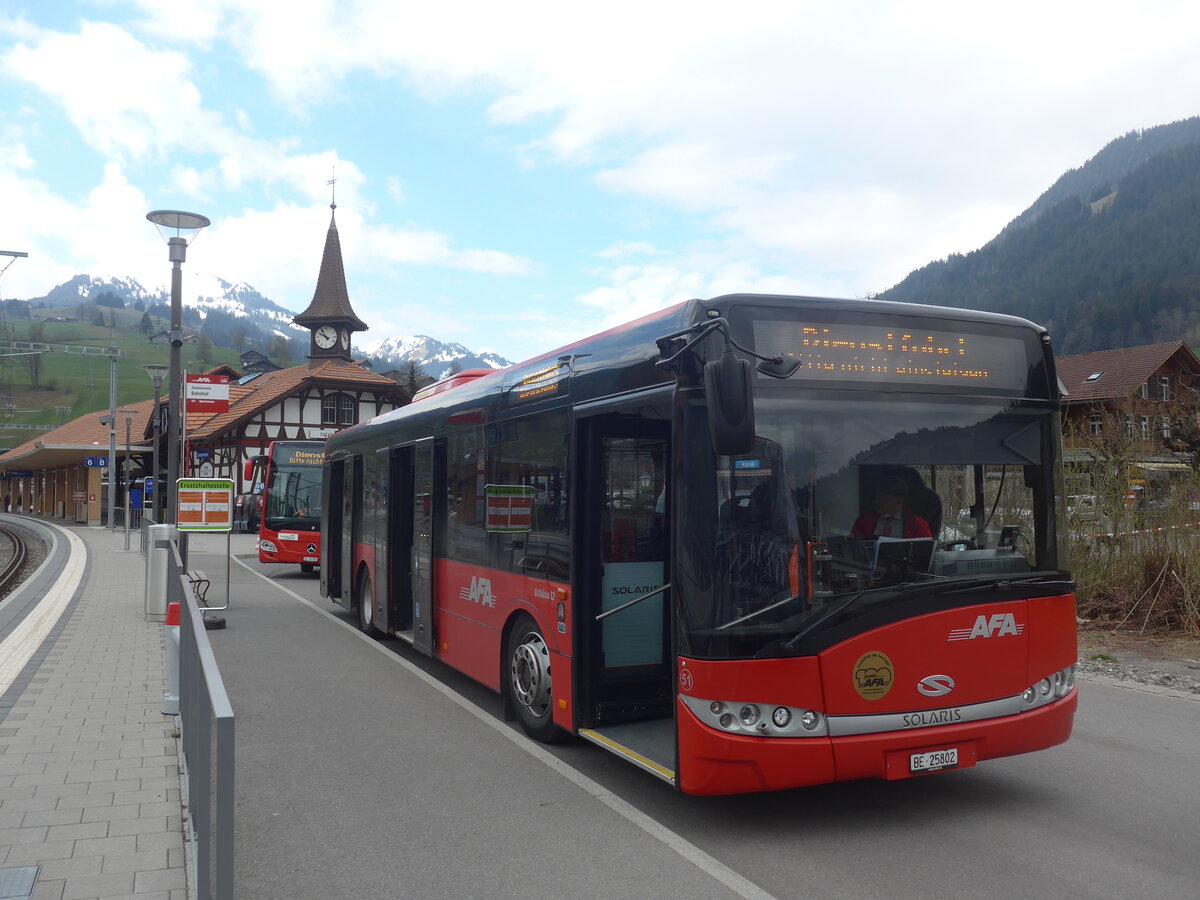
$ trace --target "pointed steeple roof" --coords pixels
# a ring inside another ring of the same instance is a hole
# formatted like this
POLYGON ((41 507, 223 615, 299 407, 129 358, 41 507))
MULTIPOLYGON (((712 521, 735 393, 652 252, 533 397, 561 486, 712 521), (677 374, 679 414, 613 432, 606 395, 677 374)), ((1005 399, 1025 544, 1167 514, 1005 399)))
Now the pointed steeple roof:
POLYGON ((307 309, 294 317, 293 322, 308 327, 322 323, 342 323, 352 331, 366 331, 369 327, 357 317, 350 304, 335 216, 336 204, 331 204, 331 220, 325 244, 317 283, 313 298, 307 309))

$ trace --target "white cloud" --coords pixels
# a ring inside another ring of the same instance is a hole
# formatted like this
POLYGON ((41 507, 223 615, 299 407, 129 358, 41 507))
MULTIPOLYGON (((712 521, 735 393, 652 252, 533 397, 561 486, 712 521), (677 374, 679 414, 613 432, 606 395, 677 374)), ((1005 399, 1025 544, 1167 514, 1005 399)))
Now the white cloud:
POLYGON ((83 22, 78 35, 42 31, 33 42, 17 44, 4 58, 4 68, 12 75, 33 84, 61 105, 86 142, 109 158, 162 158, 175 146, 209 146, 214 132, 224 132, 218 116, 201 108, 199 92, 189 79, 191 64, 181 53, 151 50, 122 28, 106 23, 83 22))
POLYGON ((634 256, 656 256, 664 253, 652 243, 644 241, 618 241, 612 245, 596 252, 595 256, 606 259, 619 259, 634 256))
MULTIPOLYGON (((128 27, 85 21, 74 35, 42 30, 24 20, 0 17, 4 73, 44 91, 107 164, 102 179, 81 203, 56 193, 28 150, 39 117, 4 120, 0 174, 11 209, 31 209, 9 234, 41 250, 41 260, 66 259, 55 247, 72 241, 73 268, 120 262, 165 275, 161 247, 148 246, 144 209, 175 202, 223 210, 193 254, 286 303, 307 302, 328 214, 325 182, 336 166, 340 225, 349 265, 373 274, 408 265, 524 278, 543 273, 547 262, 475 245, 485 224, 461 241, 446 224, 378 222, 372 200, 382 192, 403 204, 417 175, 372 169, 332 133, 326 145, 301 144, 224 98, 201 95, 206 67, 233 58, 261 76, 292 116, 316 118, 367 83, 385 93, 414 91, 436 102, 454 93, 484 104, 495 133, 513 142, 523 161, 593 178, 599 189, 627 207, 604 210, 617 231, 605 235, 596 289, 582 293, 576 325, 620 321, 686 296, 752 289, 852 295, 883 289, 924 262, 983 243, 1058 176, 1125 131, 1192 115, 1200 85, 1200 5, 1028 2, 981 6, 943 0, 899 0, 869 6, 778 0, 735 10, 723 3, 613 1, 601 11, 576 4, 400 4, 390 0, 201 0, 183 5, 137 0, 142 19, 128 27), (629 222, 641 215, 667 223, 648 240, 629 222), (711 238, 710 245, 682 245, 684 228, 711 238), (63 238, 62 220, 82 222, 81 238, 63 238)), ((447 297, 438 311, 451 334, 464 312, 447 297)), ((547 341, 559 342, 554 316, 568 312, 561 304, 544 314, 547 341)))
POLYGON ((595 165, 600 187, 700 216, 760 247, 783 249, 841 268, 872 255, 870 289, 879 289, 932 248, 936 257, 987 238, 1061 173, 1125 130, 1189 115, 1200 81, 1194 48, 1200 7, 1177 2, 1132 7, 1114 2, 1015 3, 986 8, 941 0, 905 0, 863 8, 779 0, 733 14, 726 4, 613 2, 603 10, 546 2, 512 8, 486 3, 417 6, 374 0, 348 5, 320 0, 205 3, 185 29, 179 9, 144 0, 141 6, 156 33, 212 42, 226 36, 281 97, 300 108, 317 108, 353 72, 402 80, 435 98, 452 91, 481 91, 494 98, 489 111, 494 124, 531 126, 537 135, 521 148, 525 159, 595 165), (1133 73, 1150 66, 1176 90, 1113 105, 1133 73))

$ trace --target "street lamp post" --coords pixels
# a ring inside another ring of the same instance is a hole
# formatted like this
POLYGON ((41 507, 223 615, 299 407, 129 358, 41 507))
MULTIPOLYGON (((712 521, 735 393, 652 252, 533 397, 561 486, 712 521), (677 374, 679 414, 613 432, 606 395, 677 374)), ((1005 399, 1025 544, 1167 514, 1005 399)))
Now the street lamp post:
POLYGON ((152 499, 151 510, 151 516, 155 524, 160 524, 158 512, 159 505, 158 500, 162 487, 161 480, 159 476, 159 446, 161 426, 160 404, 161 400, 161 386, 164 378, 168 372, 168 367, 158 364, 150 364, 142 366, 153 382, 155 391, 153 411, 152 437, 153 441, 152 460, 152 480, 153 489, 150 495, 152 499))
POLYGON ((130 521, 131 509, 130 494, 131 454, 131 426, 134 416, 134 410, 121 410, 126 425, 125 458, 123 467, 124 475, 124 519, 125 551, 130 550, 130 521))
POLYGON ((170 501, 165 510, 167 524, 174 524, 177 520, 178 499, 175 487, 180 468, 180 448, 179 429, 182 393, 181 377, 182 317, 182 279, 181 264, 185 261, 188 242, 211 222, 207 217, 197 214, 173 210, 159 210, 147 213, 147 219, 158 227, 160 233, 167 240, 169 260, 172 264, 170 344, 168 406, 167 486, 171 493, 170 501))

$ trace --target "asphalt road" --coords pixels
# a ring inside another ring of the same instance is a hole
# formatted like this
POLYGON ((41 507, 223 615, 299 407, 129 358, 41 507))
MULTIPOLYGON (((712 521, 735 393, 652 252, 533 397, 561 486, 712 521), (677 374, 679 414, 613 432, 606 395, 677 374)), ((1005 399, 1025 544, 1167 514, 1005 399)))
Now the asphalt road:
MULTIPOLYGON (((528 741, 502 718, 499 697, 395 641, 369 642, 350 626, 349 616, 319 597, 318 580, 291 567, 257 565, 248 537, 234 536, 227 629, 209 633, 237 715, 237 887, 242 897, 762 897, 1192 897, 1200 880, 1195 819, 1200 799, 1200 703, 1084 681, 1074 737, 1066 745, 1036 754, 984 763, 973 769, 899 782, 865 782, 770 794, 722 798, 689 798, 588 743, 574 741, 548 748, 528 741)), ((224 602, 224 537, 192 537, 192 565, 214 578, 209 600, 224 602)))

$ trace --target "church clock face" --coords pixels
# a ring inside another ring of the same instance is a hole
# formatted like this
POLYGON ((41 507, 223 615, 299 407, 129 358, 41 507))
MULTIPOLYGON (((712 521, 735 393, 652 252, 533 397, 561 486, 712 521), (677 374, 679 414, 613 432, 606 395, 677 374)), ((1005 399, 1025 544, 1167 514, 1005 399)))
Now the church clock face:
POLYGON ((340 329, 340 340, 343 350, 348 350, 350 345, 350 333, 348 329, 340 329))
POLYGON ((328 349, 334 346, 338 339, 338 334, 336 329, 330 325, 324 325, 317 329, 314 335, 314 339, 317 346, 322 349, 328 349))

